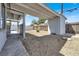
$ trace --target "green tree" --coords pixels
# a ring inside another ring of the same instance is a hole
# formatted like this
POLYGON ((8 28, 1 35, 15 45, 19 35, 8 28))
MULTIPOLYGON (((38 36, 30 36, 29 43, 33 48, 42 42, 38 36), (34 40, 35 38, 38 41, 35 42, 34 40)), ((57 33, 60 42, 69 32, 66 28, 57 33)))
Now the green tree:
POLYGON ((40 17, 37 23, 40 24, 44 23, 46 21, 45 17, 40 17))
POLYGON ((33 20, 31 25, 37 24, 35 25, 37 25, 36 32, 40 32, 39 25, 45 22, 46 19, 43 17, 39 18, 39 19, 37 22, 35 19, 33 20))
POLYGON ((37 21, 35 19, 33 20, 31 25, 37 24, 37 21))

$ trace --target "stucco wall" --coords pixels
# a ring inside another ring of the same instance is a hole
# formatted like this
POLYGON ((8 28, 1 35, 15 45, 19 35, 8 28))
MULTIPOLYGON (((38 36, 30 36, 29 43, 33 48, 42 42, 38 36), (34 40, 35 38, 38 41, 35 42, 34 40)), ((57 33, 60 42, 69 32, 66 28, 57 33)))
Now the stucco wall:
POLYGON ((6 30, 0 30, 0 52, 3 47, 7 39, 6 36, 6 30))
POLYGON ((49 34, 54 33, 59 34, 60 32, 60 22, 59 18, 55 18, 57 19, 48 20, 48 30, 49 34))

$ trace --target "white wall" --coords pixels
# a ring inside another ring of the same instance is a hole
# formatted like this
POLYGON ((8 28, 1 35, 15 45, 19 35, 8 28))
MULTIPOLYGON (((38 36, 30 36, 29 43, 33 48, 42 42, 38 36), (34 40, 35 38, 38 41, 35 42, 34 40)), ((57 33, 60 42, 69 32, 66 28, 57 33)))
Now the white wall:
POLYGON ((6 31, 4 30, 0 30, 0 51, 1 51, 7 39, 6 36, 6 31))
POLYGON ((48 34, 54 33, 62 35, 65 34, 65 18, 62 16, 59 17, 51 20, 48 20, 48 34))
POLYGON ((60 33, 61 35, 65 34, 65 21, 66 19, 62 16, 60 16, 60 33))
POLYGON ((57 19, 48 20, 48 34, 54 33, 59 34, 60 32, 60 22, 59 18, 55 18, 57 19))
POLYGON ((0 4, 0 19, 1 17, 1 2, 0 4))
MULTIPOLYGON (((0 29, 0 52, 3 47, 5 43, 7 38, 6 37, 6 31, 2 29, 1 31, 0 29)), ((2 18, 1 15, 1 3, 0 6, 0 20, 2 18)))

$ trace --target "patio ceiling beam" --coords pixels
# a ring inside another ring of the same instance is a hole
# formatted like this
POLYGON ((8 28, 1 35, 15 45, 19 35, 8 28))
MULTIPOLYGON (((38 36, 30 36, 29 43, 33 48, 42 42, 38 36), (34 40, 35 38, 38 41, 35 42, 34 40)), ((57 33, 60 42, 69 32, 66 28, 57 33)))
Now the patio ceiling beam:
POLYGON ((42 14, 47 15, 51 17, 56 16, 55 14, 50 12, 50 11, 36 3, 33 3, 29 4, 25 4, 23 5, 28 5, 29 7, 38 11, 41 13, 44 13, 42 14))
MULTIPOLYGON (((16 14, 18 10, 19 11, 23 13, 27 13, 31 15, 36 16, 37 15, 38 17, 37 13, 33 13, 33 11, 29 11, 29 10, 25 8, 15 4, 16 3, 11 3, 11 7, 12 11, 11 9, 10 12, 16 14), (12 10, 17 10, 15 12, 12 10)), ((8 10, 9 10, 9 9, 8 8, 8 10)))
POLYGON ((28 11, 33 11, 33 12, 38 14, 36 15, 44 16, 48 18, 50 18, 50 16, 44 13, 40 12, 37 10, 32 8, 27 5, 21 4, 16 4, 25 8, 30 10, 28 11))

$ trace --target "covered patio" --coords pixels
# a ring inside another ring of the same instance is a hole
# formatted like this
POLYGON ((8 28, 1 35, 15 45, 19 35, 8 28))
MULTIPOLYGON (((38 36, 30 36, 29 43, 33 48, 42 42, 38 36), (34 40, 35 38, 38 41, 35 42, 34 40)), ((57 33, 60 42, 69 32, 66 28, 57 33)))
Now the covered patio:
MULTIPOLYGON (((22 20, 20 22, 23 22, 21 24, 22 25, 22 28, 20 29, 21 30, 21 32, 23 34, 23 37, 25 34, 24 34, 25 33, 25 20, 28 20, 25 18, 27 14, 28 15, 28 14, 33 16, 36 16, 36 17, 45 17, 48 20, 48 34, 56 33, 56 34, 64 35, 65 34, 65 20, 67 19, 62 15, 55 12, 55 11, 53 11, 44 5, 44 4, 31 3, 31 4, 29 4, 27 3, 27 4, 23 4, 21 3, 21 4, 19 3, 19 4, 14 4, 13 2, 12 4, 8 4, 6 7, 7 8, 7 10, 9 13, 13 13, 14 14, 14 18, 11 19, 17 19, 17 20, 22 20), (18 15, 18 17, 16 17, 18 15), (63 29, 62 29, 63 28, 63 29), (22 30, 21 29, 22 29, 22 30)), ((9 19, 10 19, 10 17, 11 15, 8 15, 8 12, 7 14, 9 19)))
POLYGON ((0 32, 0 52, 4 46, 6 41, 7 41, 7 36, 10 35, 11 23, 12 22, 17 22, 17 25, 19 29, 18 31, 19 33, 18 34, 22 36, 22 39, 20 40, 23 40, 27 38, 26 36, 28 35, 25 33, 25 20, 28 20, 24 17, 27 17, 25 16, 29 14, 37 17, 41 17, 44 16, 48 21, 48 34, 52 34, 55 33, 59 35, 64 35, 65 33, 65 22, 66 18, 62 15, 55 12, 56 11, 51 10, 43 4, 35 3, 29 3, 31 4, 25 3, 26 4, 21 3, 17 4, 19 3, 13 3, 9 4, 11 3, 6 4, 2 4, 4 3, 0 4, 0 18, 3 25, 2 26, 0 32), (9 21, 10 23, 9 22, 10 26, 9 28, 7 28, 6 21, 9 21))

